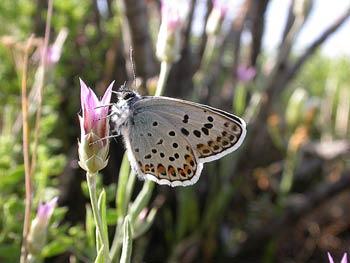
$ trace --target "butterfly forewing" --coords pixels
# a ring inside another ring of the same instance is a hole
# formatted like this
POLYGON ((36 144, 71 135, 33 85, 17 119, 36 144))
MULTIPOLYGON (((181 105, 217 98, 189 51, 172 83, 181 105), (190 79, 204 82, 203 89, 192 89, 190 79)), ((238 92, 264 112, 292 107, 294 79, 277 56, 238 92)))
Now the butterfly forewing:
POLYGON ((131 121, 128 125, 130 127, 123 132, 128 150, 129 157, 135 171, 141 176, 154 181, 160 184, 165 184, 173 186, 188 185, 195 183, 198 179, 202 169, 202 165, 198 160, 191 145, 185 136, 171 123, 171 119, 167 119, 163 117, 156 111, 150 111, 146 110, 136 110, 133 115, 131 121))
POLYGON ((243 120, 234 115, 205 105, 164 97, 144 97, 135 104, 135 115, 141 112, 147 112, 151 118, 150 122, 155 121, 152 118, 158 119, 167 123, 167 125, 171 125, 175 132, 180 135, 179 137, 190 146, 199 162, 206 162, 218 159, 238 148, 244 139, 246 132, 246 126, 243 120))

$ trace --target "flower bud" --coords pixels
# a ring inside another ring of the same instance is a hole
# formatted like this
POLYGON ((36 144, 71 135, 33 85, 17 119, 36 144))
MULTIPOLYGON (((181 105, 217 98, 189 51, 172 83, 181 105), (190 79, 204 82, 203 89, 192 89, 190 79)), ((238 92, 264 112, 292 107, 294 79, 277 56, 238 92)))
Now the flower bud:
POLYGON ((216 35, 221 31, 221 27, 227 11, 228 9, 228 3, 222 0, 213 0, 213 7, 211 12, 208 18, 206 26, 206 31, 207 35, 216 35))
POLYGON ((179 3, 175 4, 169 1, 162 1, 161 16, 162 16, 161 21, 156 47, 156 54, 159 60, 163 62, 167 62, 172 63, 177 61, 180 59, 181 43, 181 30, 184 23, 187 11, 186 12, 187 8, 184 8, 184 10, 180 10, 181 4, 179 6, 179 3))
POLYGON ((45 246, 47 238, 47 232, 49 221, 52 215, 57 203, 57 196, 50 201, 46 203, 39 205, 36 216, 32 222, 28 237, 28 248, 29 254, 34 255, 39 255, 43 247, 45 246))
POLYGON ((86 86, 84 82, 80 79, 81 91, 81 105, 83 114, 79 118, 81 130, 81 136, 78 149, 79 157, 79 164, 86 172, 95 173, 102 169, 108 164, 109 141, 104 139, 109 135, 109 123, 107 118, 108 112, 108 105, 110 101, 113 82, 107 89, 101 101, 96 96, 92 90, 86 86))

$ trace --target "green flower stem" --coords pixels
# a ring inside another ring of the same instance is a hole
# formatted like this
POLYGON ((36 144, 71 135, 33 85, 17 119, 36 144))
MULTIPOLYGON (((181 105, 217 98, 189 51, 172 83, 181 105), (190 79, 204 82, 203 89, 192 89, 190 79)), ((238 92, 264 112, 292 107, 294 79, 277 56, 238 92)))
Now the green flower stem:
POLYGON ((217 40, 216 36, 212 35, 210 35, 207 40, 202 58, 200 62, 200 65, 197 71, 194 76, 193 81, 194 79, 194 88, 192 96, 193 101, 194 100, 200 100, 201 90, 206 77, 207 72, 210 72, 210 66, 214 58, 215 48, 217 44, 217 40))
POLYGON ((159 96, 163 94, 165 86, 167 81, 171 66, 171 63, 164 61, 162 62, 161 63, 161 68, 159 77, 156 90, 154 96, 159 96))
POLYGON ((291 150, 288 150, 284 169, 282 174, 282 178, 280 183, 278 201, 281 206, 283 206, 286 197, 292 188, 293 184, 294 176, 294 170, 296 166, 297 162, 297 153, 291 150))
POLYGON ((212 62, 217 42, 217 37, 214 35, 209 35, 208 38, 204 51, 203 56, 199 70, 202 72, 206 72, 209 68, 210 63, 212 62))
POLYGON ((111 262, 109 257, 108 244, 108 238, 103 230, 104 229, 101 216, 98 207, 97 195, 96 190, 96 180, 97 174, 87 172, 86 176, 87 178, 87 183, 89 191, 90 198, 92 210, 98 234, 102 243, 103 249, 104 258, 107 263, 111 262))

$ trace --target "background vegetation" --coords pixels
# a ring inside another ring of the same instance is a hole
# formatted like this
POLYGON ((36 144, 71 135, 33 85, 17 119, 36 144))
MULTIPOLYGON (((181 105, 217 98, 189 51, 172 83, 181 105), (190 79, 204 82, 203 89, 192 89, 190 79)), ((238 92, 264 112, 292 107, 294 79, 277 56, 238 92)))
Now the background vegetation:
MULTIPOLYGON (((288 21, 280 26, 284 28, 279 47, 274 54, 266 54, 262 48, 267 9, 271 0, 246 0, 237 5, 236 15, 228 16, 219 31, 212 35, 203 30, 194 34, 191 28, 195 26, 204 28, 214 5, 209 1, 191 0, 189 4, 189 11, 182 30, 181 57, 171 68, 164 95, 205 103, 241 115, 248 123, 248 135, 241 150, 218 161, 206 165, 198 183, 191 187, 177 188, 156 185, 151 193, 137 209, 132 210, 142 193, 143 182, 136 180, 134 187, 126 188, 128 198, 116 196, 119 176, 129 173, 127 166, 120 169, 124 148, 120 138, 111 142, 109 165, 101 172, 99 185, 106 189, 108 233, 112 241, 116 228, 120 228, 127 209, 120 212, 120 198, 144 227, 134 236, 132 262, 326 262, 326 252, 331 251, 336 257, 349 250, 350 236, 349 190, 350 184, 349 142, 350 136, 350 58, 328 58, 317 52, 319 48, 350 16, 350 6, 304 50, 298 53, 294 52, 295 40, 312 10, 312 1, 291 1, 288 21), (203 20, 196 19, 198 6, 202 8, 203 20), (242 34, 250 34, 249 41, 242 41, 242 34), (251 69, 256 73, 247 78, 247 69, 251 69)), ((133 74, 130 59, 130 47, 133 46, 138 91, 143 94, 153 94, 161 67, 155 56, 155 46, 161 17, 159 1, 130 0, 121 1, 101 0, 66 0, 54 1, 51 22, 47 22, 48 1, 13 0, 0 2, 0 72, 0 262, 18 262, 20 255, 25 207, 25 169, 22 140, 23 68, 29 66, 26 81, 29 109, 29 156, 31 160, 33 195, 32 219, 39 202, 60 196, 50 225, 47 244, 40 254, 40 260, 47 262, 91 262, 95 259, 94 230, 83 171, 78 167, 77 140, 80 134, 77 114, 80 109, 79 76, 92 86, 98 95, 102 95, 109 83, 115 79, 118 86, 129 80, 132 87, 133 74), (40 59, 47 37, 49 56, 45 69, 40 59)))

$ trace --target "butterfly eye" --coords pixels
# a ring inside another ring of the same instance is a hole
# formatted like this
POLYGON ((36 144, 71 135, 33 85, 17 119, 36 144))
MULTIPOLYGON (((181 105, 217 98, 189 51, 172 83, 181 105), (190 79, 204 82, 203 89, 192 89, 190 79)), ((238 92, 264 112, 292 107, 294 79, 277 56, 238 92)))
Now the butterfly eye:
POLYGON ((134 98, 135 97, 135 93, 131 92, 129 92, 125 94, 123 98, 124 100, 128 100, 134 98))

